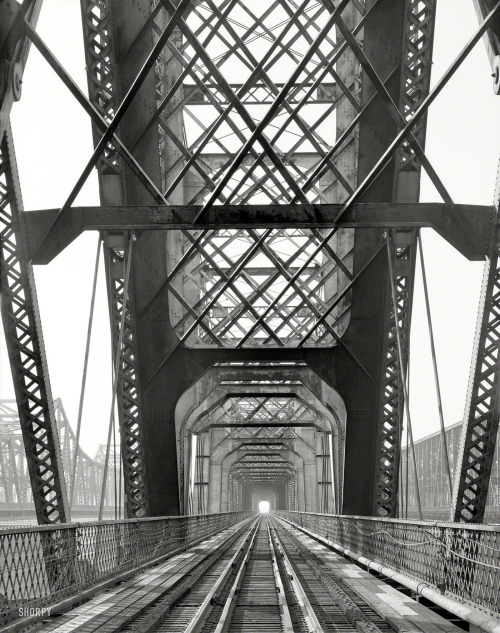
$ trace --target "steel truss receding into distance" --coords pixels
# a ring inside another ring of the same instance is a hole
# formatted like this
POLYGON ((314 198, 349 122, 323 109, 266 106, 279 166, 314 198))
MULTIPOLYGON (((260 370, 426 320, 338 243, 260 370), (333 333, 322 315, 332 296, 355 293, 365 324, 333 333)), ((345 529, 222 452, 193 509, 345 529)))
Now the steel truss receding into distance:
POLYGON ((451 67, 430 91, 436 0, 279 0, 252 3, 242 0, 81 0, 89 98, 80 90, 35 30, 41 1, 7 2, 0 4, 1 135, 2 311, 34 497, 40 523, 68 520, 63 471, 43 347, 31 263, 47 263, 83 230, 98 229, 104 244, 110 318, 115 361, 126 511, 129 517, 177 513, 185 503, 206 512, 210 482, 207 472, 217 446, 225 441, 235 456, 225 482, 231 509, 241 509, 257 485, 276 481, 290 509, 296 509, 305 492, 299 489, 295 449, 304 427, 315 428, 314 476, 319 487, 318 508, 356 514, 397 515, 404 391, 412 308, 413 280, 419 227, 431 225, 470 259, 489 259, 467 422, 464 426, 460 474, 455 483, 456 520, 482 521, 499 419, 498 233, 495 208, 456 206, 424 152, 427 110, 483 34, 493 63, 499 52, 499 2, 474 0, 483 23, 451 67), (95 151, 62 208, 23 214, 7 115, 17 98, 31 41, 92 119, 95 151), (98 171, 101 208, 71 208, 93 168, 98 171), (443 200, 442 206, 419 205, 420 172, 423 168, 443 200), (188 476, 189 451, 187 426, 197 441, 188 476), (130 286, 126 291, 125 263, 130 255, 130 286), (207 377, 214 367, 220 373, 210 388, 207 377), (269 450, 270 440, 282 442, 286 448, 269 450), (184 394, 200 389, 190 404, 184 394), (133 252, 126 251, 136 230, 133 252))
MULTIPOLYGON (((5 505, 13 516, 17 507, 29 508, 33 506, 33 497, 29 479, 28 462, 25 455, 19 417, 15 405, 15 401, 0 401, 0 497, 1 511, 5 505)), ((93 460, 80 447, 78 459, 73 500, 73 508, 81 513, 86 512, 88 516, 95 514, 99 501, 100 489, 104 468, 102 450, 98 452, 93 460)), ((55 399, 54 408, 61 453, 62 464, 67 486, 70 486, 69 477, 76 450, 76 438, 60 399, 55 399)), ((107 509, 115 507, 114 490, 114 472, 111 468, 108 472, 108 483, 105 502, 107 509)))

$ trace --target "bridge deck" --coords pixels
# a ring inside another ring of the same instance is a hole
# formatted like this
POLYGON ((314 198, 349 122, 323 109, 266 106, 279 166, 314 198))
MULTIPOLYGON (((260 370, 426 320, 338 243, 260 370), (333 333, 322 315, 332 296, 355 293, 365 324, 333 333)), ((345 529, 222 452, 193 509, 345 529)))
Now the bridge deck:
MULTIPOLYGON (((169 633, 202 631, 251 633, 258 632, 281 633, 334 632, 383 633, 393 631, 409 633, 459 633, 461 629, 420 603, 338 555, 299 530, 280 520, 265 517, 243 521, 216 534, 197 545, 139 574, 133 579, 111 588, 65 614, 53 614, 40 626, 43 632, 69 633, 75 631, 82 633, 101 633, 165 631, 169 633)), ((16 631, 22 630, 22 621, 16 621, 16 631)))

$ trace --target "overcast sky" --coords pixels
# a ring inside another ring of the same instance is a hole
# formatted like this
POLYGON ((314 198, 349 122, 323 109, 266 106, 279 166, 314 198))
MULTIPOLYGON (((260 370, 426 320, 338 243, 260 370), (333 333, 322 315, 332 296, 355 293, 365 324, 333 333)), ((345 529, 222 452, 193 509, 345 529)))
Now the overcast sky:
MULTIPOLYGON (((92 148, 90 120, 36 50, 32 50, 24 79, 22 100, 13 106, 12 121, 25 207, 29 210, 61 206, 89 158, 92 148)), ((500 137, 500 98, 492 92, 490 70, 483 44, 479 43, 453 80, 431 108, 426 147, 428 156, 455 201, 461 203, 492 204, 500 137)), ((73 427, 76 421, 97 233, 85 233, 49 265, 36 267, 37 288, 54 397, 61 397, 73 427)), ((423 230, 423 237, 444 403, 446 423, 450 425, 463 417, 483 264, 467 261, 431 230, 423 230)), ((111 396, 109 328, 104 277, 100 275, 82 437, 82 447, 93 455, 99 442, 105 442, 111 396)), ((419 269, 417 269, 411 352, 411 406, 415 437, 419 437, 439 429, 419 269)), ((38 28, 46 42, 80 86, 87 92, 81 28, 80 3, 76 0, 45 0, 38 28)), ((433 83, 441 76, 477 26, 472 0, 438 0, 438 8, 433 71, 433 83)), ((0 348, 0 398, 14 397, 3 337, 0 348)), ((98 204, 97 178, 93 173, 75 204, 98 204)), ((424 174, 421 201, 441 201, 424 174)))

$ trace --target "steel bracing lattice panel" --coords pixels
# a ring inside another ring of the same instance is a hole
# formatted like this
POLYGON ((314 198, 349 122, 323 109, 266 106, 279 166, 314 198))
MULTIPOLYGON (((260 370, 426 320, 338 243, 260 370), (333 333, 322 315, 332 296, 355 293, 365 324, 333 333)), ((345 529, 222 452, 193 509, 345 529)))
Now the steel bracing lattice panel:
POLYGON ((120 421, 121 449, 124 469, 125 505, 128 517, 142 517, 148 515, 148 502, 139 404, 139 386, 136 365, 136 357, 135 340, 129 306, 130 297, 127 297, 127 307, 124 306, 124 287, 126 246, 117 244, 116 236, 114 246, 105 249, 110 311, 113 331, 113 348, 116 354, 118 349, 119 333, 123 310, 125 310, 121 355, 119 384, 117 398, 120 421))
MULTIPOLYGON (((381 398, 380 411, 376 480, 376 514, 382 516, 396 516, 397 508, 403 413, 403 388, 400 375, 396 331, 395 312, 391 295, 389 290, 388 305, 388 313, 386 314, 384 360, 380 400, 381 398)), ((396 244, 392 247, 395 281, 397 314, 398 324, 401 338, 403 360, 407 363, 408 355, 409 331, 412 295, 412 280, 415 252, 412 244, 397 244, 407 237, 413 241, 413 234, 400 234, 395 235, 396 244)))
MULTIPOLYGON (((141 428, 141 408, 135 336, 131 315, 129 310, 125 317, 122 351, 122 361, 118 389, 118 409, 120 425, 125 491, 125 506, 128 517, 141 517, 149 514, 146 479, 144 467, 144 451, 141 428)), ((108 125, 116 112, 116 59, 111 6, 109 0, 82 0, 81 5, 89 99, 108 125)), ((105 239, 105 256, 114 354, 117 353, 118 335, 123 307, 124 264, 125 240, 121 234, 105 239)), ((113 202, 120 201, 126 198, 126 184, 122 174, 122 160, 111 142, 106 146, 98 165, 98 169, 101 197, 104 202, 110 195, 113 202)), ((93 124, 94 143, 98 144, 101 128, 93 124)))
MULTIPOLYGON (((108 0, 81 0, 81 7, 88 87, 90 101, 108 124, 114 116, 116 107, 115 78, 115 73, 114 69, 115 59, 113 48, 111 13, 108 0)), ((120 173, 119 157, 113 145, 108 145, 102 155, 99 170, 103 173, 109 175, 115 175, 120 173)), ((94 144, 98 143, 100 136, 97 129, 93 125, 94 144)))
POLYGON ((244 396, 242 397, 229 397, 226 401, 202 418, 201 425, 205 428, 212 426, 224 427, 252 425, 257 427, 262 426, 286 426, 291 428, 295 426, 319 424, 318 415, 307 403, 296 397, 280 396, 244 396))
MULTIPOLYGON (((474 350, 475 356, 471 370, 471 377, 461 440, 456 474, 454 480, 454 495, 452 511, 452 520, 479 524, 483 521, 496 445, 500 414, 499 406, 500 362, 500 322, 499 318, 500 298, 500 249, 497 214, 492 218, 490 255, 485 270, 481 302, 481 309, 474 350)), ((500 194, 500 180, 497 184, 497 201, 500 194)))
POLYGON ((257 427, 256 429, 235 427, 230 433, 231 439, 294 439, 298 436, 292 428, 282 427, 257 427))
MULTIPOLYGON (((252 6, 239 0, 231 2, 207 0, 185 10, 156 67, 159 110, 151 118, 158 121, 161 131, 178 150, 178 161, 170 161, 163 178, 167 200, 179 187, 186 198, 186 187, 182 180, 191 170, 197 178, 190 186, 186 204, 203 201, 211 194, 212 201, 243 203, 258 196, 265 202, 290 202, 294 199, 318 201, 329 193, 319 189, 320 174, 330 173, 336 184, 329 184, 331 189, 341 186, 345 195, 352 192, 352 186, 332 158, 352 142, 351 137, 332 151, 335 140, 330 133, 338 101, 349 100, 359 112, 360 106, 353 76, 346 86, 335 65, 346 48, 335 35, 333 18, 325 5, 315 2, 296 3, 290 0, 280 0, 270 3, 259 2, 252 6), (263 84, 274 105, 264 113, 257 103, 254 109, 244 96, 255 93, 263 84), (337 85, 337 99, 324 104, 317 98, 325 79, 337 85), (283 77, 296 68, 297 81, 278 87, 283 77), (302 166, 296 154, 312 152, 312 164, 302 166), (219 154, 220 165, 214 165, 213 155, 204 165, 204 154, 219 154), (204 99, 192 104, 194 87, 202 93, 204 99), (242 164, 226 171, 239 153, 242 164), (302 93, 300 101, 292 109, 290 99, 297 100, 302 93), (258 145, 249 141, 253 132, 258 145), (176 79, 173 83, 164 81, 167 77, 176 79), (169 104, 167 112, 163 110, 167 99, 169 104)), ((168 20, 163 9, 156 18, 155 25, 159 34, 168 20)), ((352 11, 363 12, 362 2, 352 2, 352 11)), ((161 3, 172 13, 173 4, 166 0, 161 3)))
POLYGON ((33 271, 26 255, 26 245, 22 224, 22 202, 11 132, 8 127, 0 144, 0 217, 2 314, 18 409, 38 523, 49 523, 66 522, 69 518, 62 462, 39 315, 33 271))
POLYGON ((171 298, 171 319, 174 331, 189 345, 242 347, 256 345, 271 345, 277 347, 310 345, 317 346, 335 344, 348 325, 349 303, 338 299, 339 275, 348 280, 352 279, 352 244, 343 247, 342 253, 338 255, 337 240, 333 239, 321 248, 326 231, 320 230, 284 230, 258 230, 186 232, 182 238, 183 248, 178 258, 173 258, 168 284, 171 298))
MULTIPOLYGON (((317 202, 343 202, 356 186, 356 125, 341 135, 336 110, 342 109, 342 125, 360 111, 358 76, 344 67, 348 52, 333 28, 322 31, 330 15, 326 7, 318 3, 281 0, 272 3, 218 2, 209 1, 197 4, 181 21, 156 65, 158 110, 150 121, 158 121, 162 159, 164 197, 173 204, 254 203, 289 203, 294 200, 317 202), (285 86, 280 78, 294 68, 298 69, 297 81, 285 86), (261 107, 268 102, 274 111, 271 115, 261 107)), ((327 240, 323 230, 242 231, 192 231, 170 236, 168 286, 172 327, 182 341, 189 345, 232 347, 263 345, 277 346, 333 345, 346 328, 349 316, 349 299, 338 295, 352 277, 352 231, 345 230, 327 240)), ((347 12, 354 23, 361 17, 363 3, 354 3, 347 12)), ((155 20, 159 35, 167 19, 162 10, 155 20)), ((360 23, 355 29, 360 39, 363 32, 360 23)))
MULTIPOLYGON (((383 362, 381 374, 380 397, 377 445, 378 449, 375 479, 375 502, 374 513, 380 516, 397 516, 397 511, 403 408, 403 391, 400 378, 398 354, 396 344, 395 317, 391 293, 388 289, 384 342, 383 362)), ((404 62, 401 75, 399 105, 404 120, 409 120, 429 93, 430 85, 436 4, 436 0, 411 0, 406 3, 405 26, 403 37, 403 48, 404 62)), ((414 268, 416 253, 416 232, 393 232, 394 247, 392 252, 395 281, 398 322, 403 346, 402 355, 405 363, 407 362, 414 268)), ((415 201, 419 199, 421 164, 411 144, 406 140, 396 152, 396 174, 394 192, 395 200, 403 202, 415 201)), ((427 117, 423 116, 412 132, 424 148, 427 117)))
MULTIPOLYGON (((403 63, 400 93, 400 110, 406 122, 413 116, 429 92, 430 86, 436 7, 436 0, 409 0, 406 4, 403 63)), ((421 165, 410 142, 404 141, 397 152, 396 199, 411 196, 418 200, 419 192, 418 184, 420 180, 421 165), (404 172, 414 173, 414 189, 409 191, 403 190, 410 185, 402 181, 404 172)), ((422 147, 425 147, 427 117, 423 116, 413 129, 413 134, 419 141, 422 147)))

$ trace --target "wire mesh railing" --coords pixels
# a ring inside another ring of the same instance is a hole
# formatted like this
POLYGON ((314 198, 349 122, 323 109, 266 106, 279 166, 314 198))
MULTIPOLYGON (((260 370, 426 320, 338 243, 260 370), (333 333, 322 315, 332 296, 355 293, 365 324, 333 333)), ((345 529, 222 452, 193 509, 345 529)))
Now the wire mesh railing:
POLYGON ((0 626, 37 608, 46 609, 52 605, 90 589, 116 576, 133 570, 223 530, 251 516, 252 512, 232 512, 219 514, 138 519, 93 523, 0 529, 0 626))
POLYGON ((488 525, 473 525, 349 516, 279 511, 275 514, 322 537, 339 546, 400 573, 407 575, 420 582, 424 582, 446 595, 499 617, 500 613, 500 526, 488 525))

